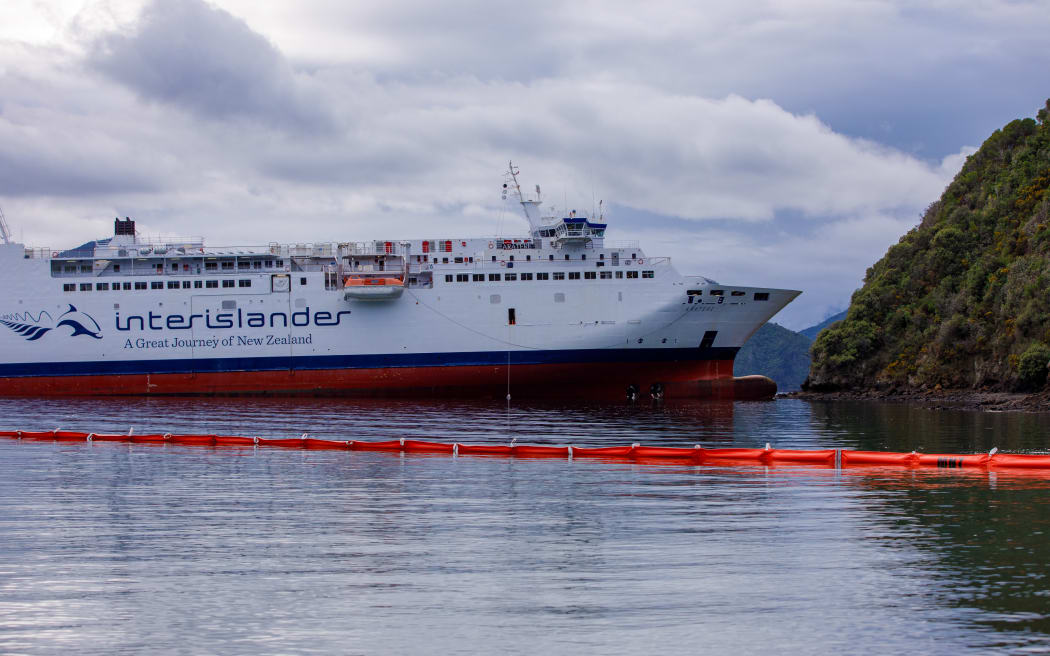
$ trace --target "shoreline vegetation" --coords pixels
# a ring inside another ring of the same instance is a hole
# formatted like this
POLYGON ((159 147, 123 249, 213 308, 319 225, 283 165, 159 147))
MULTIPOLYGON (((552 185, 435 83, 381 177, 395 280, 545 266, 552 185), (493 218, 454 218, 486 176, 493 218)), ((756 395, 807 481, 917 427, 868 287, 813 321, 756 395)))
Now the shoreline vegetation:
POLYGON ((918 225, 906 233, 866 273, 862 287, 854 293, 845 317, 819 332, 810 351, 811 366, 801 391, 784 396, 810 400, 870 400, 960 409, 1050 411, 1048 375, 1050 360, 1050 203, 1050 99, 1034 118, 1018 119, 995 131, 967 161, 940 197, 927 208, 918 225))
POLYGON ((819 402, 850 402, 854 401, 902 404, 929 409, 998 412, 1024 412, 1029 413, 1050 412, 1050 390, 1033 393, 962 389, 939 389, 925 390, 893 389, 885 390, 859 389, 852 390, 818 391, 802 390, 778 394, 777 398, 795 399, 819 402))

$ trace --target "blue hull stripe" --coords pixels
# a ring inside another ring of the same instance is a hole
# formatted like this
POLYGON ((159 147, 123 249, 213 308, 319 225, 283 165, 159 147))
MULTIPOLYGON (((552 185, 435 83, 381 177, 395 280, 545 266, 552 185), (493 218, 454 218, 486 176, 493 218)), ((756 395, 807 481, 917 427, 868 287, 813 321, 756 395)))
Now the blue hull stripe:
MULTIPOLYGON (((508 364, 508 351, 464 352, 362 355, 304 356, 182 359, 32 363, 0 363, 0 378, 52 376, 200 373, 219 373, 243 371, 362 369, 423 367, 498 366, 508 364)), ((556 364, 693 362, 712 360, 732 360, 739 349, 728 347, 700 348, 604 349, 509 351, 511 365, 556 364)))

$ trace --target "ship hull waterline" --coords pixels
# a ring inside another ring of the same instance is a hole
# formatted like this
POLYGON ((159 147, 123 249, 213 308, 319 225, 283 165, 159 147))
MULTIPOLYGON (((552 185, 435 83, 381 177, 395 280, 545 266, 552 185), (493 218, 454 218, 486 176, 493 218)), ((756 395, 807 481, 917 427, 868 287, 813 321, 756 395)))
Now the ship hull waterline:
POLYGON ((764 377, 733 378, 733 354, 715 359, 672 361, 594 362, 458 365, 447 365, 341 368, 287 368, 262 370, 106 373, 0 377, 0 396, 95 396, 130 395, 215 396, 246 395, 291 395, 380 397, 472 397, 501 398, 509 392, 514 398, 562 398, 605 400, 624 400, 628 386, 634 385, 641 398, 648 398, 651 386, 658 383, 663 398, 741 400, 773 398, 777 386, 764 377))

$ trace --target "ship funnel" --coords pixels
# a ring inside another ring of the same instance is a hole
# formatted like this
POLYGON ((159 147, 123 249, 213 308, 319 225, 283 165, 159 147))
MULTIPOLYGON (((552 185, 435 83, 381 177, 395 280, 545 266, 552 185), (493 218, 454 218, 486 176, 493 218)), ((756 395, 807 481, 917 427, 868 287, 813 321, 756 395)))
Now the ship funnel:
POLYGON ((134 237, 135 235, 135 222, 127 217, 123 220, 122 221, 119 217, 115 218, 114 231, 114 235, 119 236, 124 235, 134 237))

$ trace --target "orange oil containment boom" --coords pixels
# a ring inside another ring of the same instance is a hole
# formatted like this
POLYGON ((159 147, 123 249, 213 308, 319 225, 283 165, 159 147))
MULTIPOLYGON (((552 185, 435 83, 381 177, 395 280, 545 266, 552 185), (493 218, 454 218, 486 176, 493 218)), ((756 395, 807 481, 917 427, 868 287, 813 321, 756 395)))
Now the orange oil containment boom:
POLYGON ((340 441, 312 438, 305 433, 297 438, 270 438, 204 434, 145 433, 89 433, 56 429, 47 431, 0 430, 0 437, 26 441, 93 442, 123 442, 137 444, 171 444, 187 446, 288 448, 314 450, 369 451, 405 453, 535 458, 599 459, 659 464, 738 466, 774 466, 780 464, 807 465, 830 467, 886 467, 954 469, 1022 469, 1030 471, 1045 470, 1050 475, 1050 455, 1034 454, 1004 454, 995 449, 985 454, 939 454, 857 451, 846 449, 803 450, 764 448, 748 448, 658 447, 633 444, 628 446, 594 447, 506 444, 462 444, 400 439, 380 441, 340 441))

